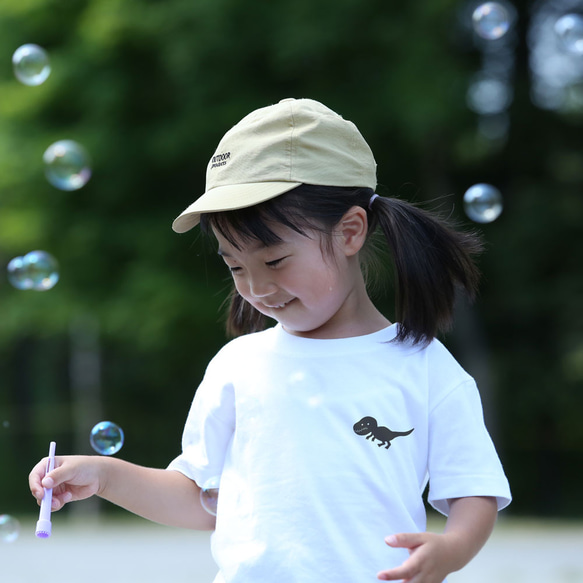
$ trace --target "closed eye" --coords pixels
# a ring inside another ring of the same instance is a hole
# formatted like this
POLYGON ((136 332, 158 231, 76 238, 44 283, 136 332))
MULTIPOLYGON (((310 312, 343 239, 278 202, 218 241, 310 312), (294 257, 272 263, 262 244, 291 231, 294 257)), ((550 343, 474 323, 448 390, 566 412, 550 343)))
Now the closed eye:
POLYGON ((275 267, 280 264, 283 260, 287 258, 287 256, 286 256, 279 258, 265 263, 269 267, 275 267))

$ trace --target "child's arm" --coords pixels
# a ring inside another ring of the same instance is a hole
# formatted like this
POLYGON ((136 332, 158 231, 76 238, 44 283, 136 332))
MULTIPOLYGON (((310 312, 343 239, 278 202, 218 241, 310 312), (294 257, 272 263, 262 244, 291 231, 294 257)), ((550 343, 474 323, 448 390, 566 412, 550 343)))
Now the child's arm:
POLYGON ((389 546, 409 549, 410 557, 399 567, 380 572, 377 578, 383 580, 404 580, 408 583, 442 583, 447 575, 464 567, 481 549, 491 534, 497 517, 497 506, 496 499, 491 497, 468 497, 450 500, 450 510, 444 532, 440 534, 426 532, 420 533, 401 533, 387 537, 386 541, 389 546))
POLYGON ((95 456, 57 456, 55 460, 55 469, 45 477, 46 458, 34 467, 29 476, 29 483, 32 494, 40 504, 44 493, 43 487, 53 488, 52 510, 59 510, 68 502, 84 499, 96 495, 147 519, 167 525, 203 530, 213 530, 215 519, 202 508, 200 501, 200 489, 195 482, 178 472, 161 469, 146 468, 115 458, 95 456))

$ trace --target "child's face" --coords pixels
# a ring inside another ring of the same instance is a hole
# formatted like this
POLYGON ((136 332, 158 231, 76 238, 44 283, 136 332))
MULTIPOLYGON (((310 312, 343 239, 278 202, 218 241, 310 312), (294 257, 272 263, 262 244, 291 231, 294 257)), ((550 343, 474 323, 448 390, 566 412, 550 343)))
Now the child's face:
POLYGON ((219 252, 230 270, 238 293, 259 312, 280 322, 286 331, 301 336, 316 338, 327 338, 342 337, 358 311, 361 276, 358 260, 346 256, 342 251, 342 246, 333 239, 332 254, 323 254, 322 234, 308 231, 308 236, 302 235, 282 225, 275 225, 272 229, 282 240, 278 243, 267 247, 258 241, 244 242, 238 241, 240 249, 235 248, 218 232, 214 231, 219 244, 219 252))

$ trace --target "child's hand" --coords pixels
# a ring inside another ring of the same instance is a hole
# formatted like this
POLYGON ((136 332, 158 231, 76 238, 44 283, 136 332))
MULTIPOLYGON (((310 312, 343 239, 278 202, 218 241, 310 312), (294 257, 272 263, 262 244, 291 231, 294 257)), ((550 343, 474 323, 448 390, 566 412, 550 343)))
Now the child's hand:
POLYGON ((87 498, 99 492, 101 488, 100 479, 100 459, 96 456, 56 456, 55 461, 55 469, 45 476, 47 464, 47 457, 40 461, 33 469, 29 475, 29 486, 32 494, 39 504, 44 496, 44 488, 53 488, 52 511, 60 510, 66 503, 87 498))
POLYGON ((449 569, 450 561, 450 542, 447 535, 426 532, 418 533, 403 533, 390 536, 385 539, 386 544, 394 548, 405 548, 409 550, 410 556, 403 564, 398 567, 378 573, 377 578, 381 580, 392 581, 397 580, 406 583, 442 583, 446 576, 453 570, 449 569))
POLYGON ((428 532, 395 534, 384 539, 388 545, 395 548, 407 548, 411 555, 401 566, 377 574, 379 580, 402 580, 406 583, 442 583, 447 575, 462 568, 473 558, 486 542, 492 531, 497 515, 497 502, 495 497, 466 497, 449 500, 449 513, 444 533, 438 534, 428 532))

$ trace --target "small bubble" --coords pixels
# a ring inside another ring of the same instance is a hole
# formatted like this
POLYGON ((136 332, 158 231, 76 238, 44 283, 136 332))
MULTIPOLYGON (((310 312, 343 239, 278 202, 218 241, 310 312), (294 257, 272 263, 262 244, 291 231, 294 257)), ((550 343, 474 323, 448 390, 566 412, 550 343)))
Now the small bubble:
POLYGON ((583 55, 583 19, 580 15, 574 14, 567 14, 558 19, 555 23, 554 30, 560 41, 565 51, 578 56, 583 55))
POLYGON ((200 498, 201 504, 206 511, 213 516, 217 516, 217 510, 220 481, 220 477, 212 477, 205 482, 200 493, 200 498))
POLYGON ((124 434, 122 429, 114 423, 109 421, 102 421, 94 426, 90 435, 90 441, 91 445, 96 452, 102 455, 112 455, 116 453, 122 448, 124 441, 124 434))
POLYGON ((476 33, 481 37, 487 40, 495 40, 499 39, 506 34, 510 27, 510 16, 508 10, 503 6, 496 2, 486 2, 475 9, 472 15, 473 26, 476 33))
POLYGON ((45 82, 51 71, 48 55, 43 48, 35 44, 25 44, 18 48, 14 53, 12 59, 13 67, 16 78, 22 83, 29 86, 38 86, 45 82))
POLYGON ((2 514, 0 517, 0 541, 7 543, 14 542, 18 538, 20 530, 20 525, 19 521, 15 518, 7 514, 2 514))
POLYGON ((82 188, 89 180, 91 176, 90 160, 87 152, 84 147, 72 140, 61 140, 50 145, 44 153, 43 158, 45 165, 45 174, 49 182, 55 187, 61 190, 68 191, 76 190, 82 188))
POLYGON ((2 425, 4 429, 6 429, 10 428, 10 422, 8 420, 4 420, 6 421, 3 421, 2 425))
POLYGON ((502 196, 499 190, 493 186, 488 184, 476 184, 469 188, 464 195, 463 199, 464 203, 464 209, 468 217, 475 222, 482 223, 490 223, 497 219, 500 215, 503 209, 503 205, 502 196))
POLYGON ((24 257, 15 257, 8 263, 7 270, 9 282, 17 289, 24 290, 32 289, 38 291, 45 291, 51 289, 59 280, 58 262, 52 255, 44 251, 38 250, 27 253, 24 257))

